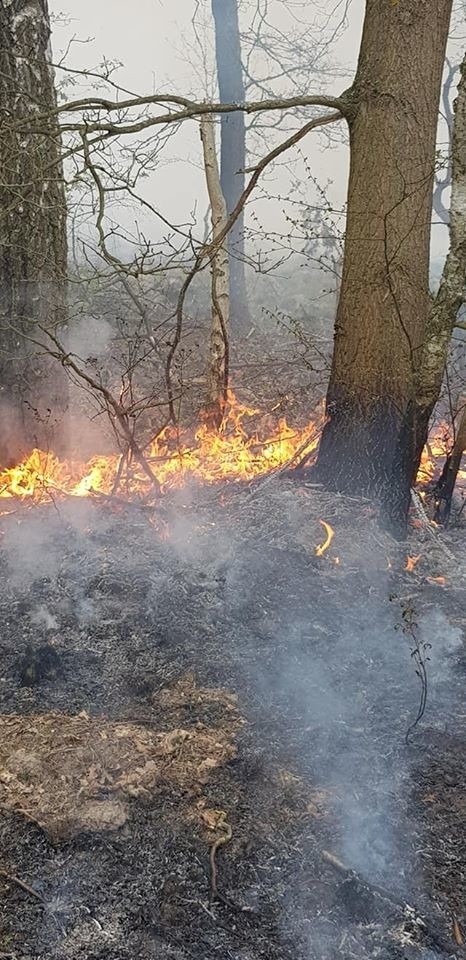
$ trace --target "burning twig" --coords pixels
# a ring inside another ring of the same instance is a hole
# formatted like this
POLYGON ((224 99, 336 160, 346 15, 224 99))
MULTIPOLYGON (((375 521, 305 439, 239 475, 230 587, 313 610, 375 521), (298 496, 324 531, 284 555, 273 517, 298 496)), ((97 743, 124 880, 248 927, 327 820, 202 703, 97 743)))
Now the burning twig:
POLYGON ((312 431, 304 440, 288 460, 257 484, 247 499, 251 499, 268 484, 287 473, 291 468, 293 471, 298 470, 300 463, 295 466, 295 460, 301 456, 306 451, 306 461, 315 450, 320 436, 320 427, 313 427, 312 431))
POLYGON ((323 527, 326 533, 326 538, 324 542, 320 544, 315 547, 315 555, 321 557, 327 551, 333 539, 335 533, 332 527, 325 521, 319 519, 319 522, 323 527))

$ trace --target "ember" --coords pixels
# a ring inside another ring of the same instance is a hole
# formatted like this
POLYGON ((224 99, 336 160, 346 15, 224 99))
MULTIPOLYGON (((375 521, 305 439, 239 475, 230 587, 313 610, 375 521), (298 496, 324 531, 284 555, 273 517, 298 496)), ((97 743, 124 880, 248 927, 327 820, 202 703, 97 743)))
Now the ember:
POLYGON ((317 545, 315 549, 315 554, 318 556, 322 556, 328 549, 333 539, 334 535, 334 530, 326 521, 320 520, 319 522, 323 527, 326 533, 326 537, 325 541, 321 544, 317 545))

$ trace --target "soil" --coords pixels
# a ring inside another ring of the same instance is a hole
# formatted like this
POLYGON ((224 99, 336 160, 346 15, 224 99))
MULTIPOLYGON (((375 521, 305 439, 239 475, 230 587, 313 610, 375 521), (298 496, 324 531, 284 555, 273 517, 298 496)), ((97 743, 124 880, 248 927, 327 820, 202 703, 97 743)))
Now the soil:
POLYGON ((0 958, 72 960, 215 960, 325 960, 374 957, 380 960, 429 960, 465 955, 459 942, 466 933, 466 802, 464 588, 466 548, 461 528, 429 536, 421 523, 401 545, 380 530, 371 504, 329 494, 307 482, 278 478, 247 487, 186 488, 154 508, 86 501, 48 504, 1 517, 0 827, 0 958), (420 702, 419 664, 427 669, 427 709, 405 742, 420 702), (336 532, 328 549, 319 557, 315 548, 327 539, 322 520, 336 532), (341 860, 350 873, 332 867, 325 850, 341 860), (420 556, 412 572, 405 571, 406 555, 420 556))

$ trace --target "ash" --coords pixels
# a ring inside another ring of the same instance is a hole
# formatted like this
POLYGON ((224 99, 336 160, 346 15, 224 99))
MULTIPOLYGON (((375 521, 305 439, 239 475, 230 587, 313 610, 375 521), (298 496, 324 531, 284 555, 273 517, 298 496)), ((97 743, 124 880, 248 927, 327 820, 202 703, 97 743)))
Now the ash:
MULTIPOLYGON (((455 561, 445 556, 440 543, 414 529, 406 545, 397 543, 379 529, 371 504, 331 495, 314 486, 282 479, 250 490, 233 486, 185 489, 153 510, 83 501, 23 509, 1 519, 1 714, 24 718, 31 758, 31 725, 85 713, 86 722, 129 724, 147 731, 183 730, 183 737, 231 728, 235 746, 214 765, 206 755, 191 776, 125 795, 125 813, 118 825, 70 831, 61 839, 49 820, 25 816, 41 783, 16 769, 16 799, 8 801, 12 773, 5 758, 0 773, 2 869, 12 878, 1 878, 0 956, 10 958, 213 960, 318 960, 373 957, 382 960, 431 960, 464 955, 457 936, 466 930, 465 743, 464 552, 459 531, 442 534, 455 561), (418 711, 420 689, 407 617, 425 658, 428 680, 426 711, 406 744, 405 736, 418 711), (216 850, 218 897, 211 903, 210 852, 224 822, 232 836, 216 850), (320 557, 315 548, 327 539, 323 521, 334 529, 333 541, 320 557), (329 850, 351 873, 343 876, 322 855, 329 850), (406 554, 422 556, 411 573, 405 570, 406 554), (30 896, 13 878, 26 882, 42 899, 30 896)), ((115 799, 117 773, 112 767, 94 789, 96 801, 115 799)))

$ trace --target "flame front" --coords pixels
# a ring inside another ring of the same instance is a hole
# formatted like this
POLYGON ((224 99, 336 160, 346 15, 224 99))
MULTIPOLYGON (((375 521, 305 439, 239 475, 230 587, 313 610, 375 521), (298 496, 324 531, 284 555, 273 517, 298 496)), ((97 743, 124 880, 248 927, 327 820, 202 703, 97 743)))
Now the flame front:
MULTIPOLYGON (((191 478, 211 484, 221 480, 239 480, 248 481, 271 472, 292 460, 294 456, 310 455, 317 449, 322 419, 318 417, 303 429, 292 429, 282 417, 268 435, 262 438, 255 432, 252 436, 246 428, 244 421, 259 414, 258 410, 243 406, 230 392, 226 418, 220 431, 215 431, 203 422, 193 434, 186 431, 181 435, 171 427, 167 427, 145 452, 146 460, 163 491, 182 486, 191 478)), ((95 456, 85 463, 73 459, 60 461, 54 454, 34 449, 25 461, 14 467, 0 472, 0 497, 5 499, 18 498, 39 501, 67 496, 84 497, 97 493, 109 495, 113 492, 120 461, 119 455, 95 456)), ((147 493, 150 483, 144 472, 134 460, 122 478, 118 493, 130 496, 147 493)))
MULTIPOLYGON (((203 422, 195 431, 178 431, 168 426, 145 452, 147 462, 163 491, 182 486, 191 478, 210 485, 222 480, 237 481, 250 481, 314 453, 317 448, 324 419, 323 411, 303 428, 291 428, 284 417, 271 427, 264 426, 264 417, 260 417, 262 430, 254 432, 249 429, 252 417, 259 417, 260 411, 239 403, 234 394, 230 391, 225 420, 218 433, 203 422)), ((119 473, 120 457, 116 455, 96 456, 85 462, 75 459, 61 460, 51 453, 34 449, 24 461, 15 467, 0 472, 0 498, 10 501, 14 498, 36 502, 69 496, 82 497, 98 494, 110 495, 115 492, 115 481, 119 473)), ((433 477, 439 458, 444 459, 448 448, 449 438, 447 425, 441 425, 424 450, 418 477, 419 483, 426 483, 433 477)), ((129 498, 148 493, 151 486, 147 476, 134 459, 121 474, 118 493, 129 498)), ((458 474, 459 483, 466 483, 466 470, 458 474)), ((323 554, 329 543, 320 545, 323 554)))

